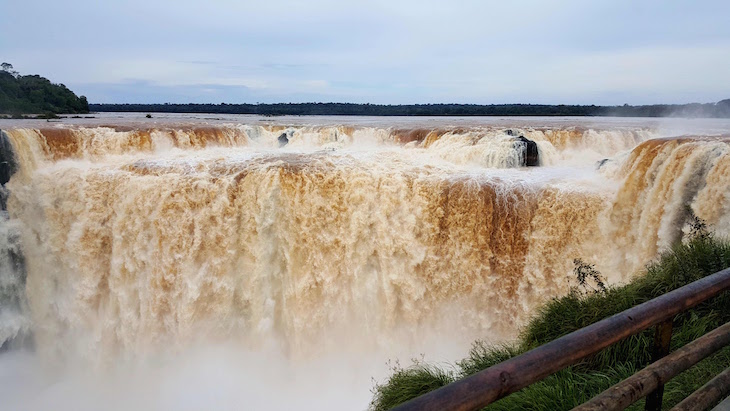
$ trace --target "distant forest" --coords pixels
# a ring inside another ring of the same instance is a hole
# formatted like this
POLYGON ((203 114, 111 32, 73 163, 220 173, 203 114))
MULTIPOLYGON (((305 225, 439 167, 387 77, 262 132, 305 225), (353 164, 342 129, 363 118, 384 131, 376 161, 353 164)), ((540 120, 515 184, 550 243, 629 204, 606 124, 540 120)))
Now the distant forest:
POLYGON ((716 103, 699 104, 622 106, 509 104, 486 105, 464 104, 436 104, 390 105, 339 103, 290 103, 268 104, 134 104, 90 104, 89 109, 98 112, 201 113, 275 115, 340 115, 363 116, 611 116, 634 117, 713 117, 730 118, 730 98, 716 103))
POLYGON ((0 65, 0 114, 10 114, 17 118, 24 114, 73 114, 94 112, 112 112, 252 114, 269 116, 286 115, 340 115, 363 116, 613 116, 636 117, 711 117, 730 118, 730 98, 715 103, 668 105, 615 106, 577 105, 509 104, 482 105, 470 104, 429 104, 395 105, 341 103, 216 104, 88 104, 86 97, 78 97, 63 84, 55 84, 40 75, 20 75, 9 62, 0 65))
POLYGON ((0 113, 18 116, 22 114, 47 114, 76 113, 89 113, 89 107, 85 96, 78 97, 63 84, 53 84, 47 79, 38 75, 21 75, 8 63, 1 63, 0 68, 0 113))

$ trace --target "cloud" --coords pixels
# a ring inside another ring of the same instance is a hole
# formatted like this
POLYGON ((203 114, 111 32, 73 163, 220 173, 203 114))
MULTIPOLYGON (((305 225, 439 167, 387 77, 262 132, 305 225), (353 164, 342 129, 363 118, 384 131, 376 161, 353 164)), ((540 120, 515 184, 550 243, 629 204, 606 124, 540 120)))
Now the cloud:
POLYGON ((639 2, 624 0, 587 2, 575 0, 550 1, 522 0, 511 2, 483 1, 351 1, 314 0, 309 2, 273 0, 264 2, 215 0, 208 2, 185 0, 112 2, 29 0, 22 2, 7 2, 0 6, 0 22, 7 33, 22 33, 24 41, 6 41, 3 57, 23 73, 39 73, 86 95, 90 101, 185 102, 175 99, 248 98, 270 101, 316 100, 385 103, 444 102, 487 103, 518 102, 585 103, 607 104, 700 101, 714 101, 730 94, 725 80, 730 52, 730 27, 723 20, 730 12, 730 3, 724 1, 670 2, 651 0, 639 2), (123 89, 130 79, 144 80, 151 89, 123 89), (21 15, 34 15, 33 30, 29 30, 21 15))

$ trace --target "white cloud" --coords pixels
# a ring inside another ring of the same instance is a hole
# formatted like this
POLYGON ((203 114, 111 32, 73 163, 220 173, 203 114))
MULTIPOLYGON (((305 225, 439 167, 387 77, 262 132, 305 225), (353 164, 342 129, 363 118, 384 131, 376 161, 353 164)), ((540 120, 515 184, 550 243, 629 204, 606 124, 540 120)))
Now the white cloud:
POLYGON ((730 62, 730 28, 724 20, 730 12, 730 3, 721 0, 689 2, 635 1, 623 0, 586 2, 577 0, 455 1, 343 1, 325 0, 213 1, 173 0, 114 2, 30 0, 0 4, 0 21, 5 31, 23 40, 3 39, 4 60, 13 63, 20 72, 41 74, 87 95, 92 102, 104 99, 131 101, 165 98, 164 89, 174 98, 193 99, 196 86, 218 91, 214 98, 235 96, 260 100, 330 100, 382 103, 433 102, 465 102, 484 103, 517 102, 591 103, 714 101, 730 94, 725 78, 730 62), (155 87, 154 93, 138 88, 126 90, 119 86, 134 80, 155 87), (23 15, 34 15, 34 22, 30 25, 23 15), (241 96, 241 88, 254 93, 241 96))

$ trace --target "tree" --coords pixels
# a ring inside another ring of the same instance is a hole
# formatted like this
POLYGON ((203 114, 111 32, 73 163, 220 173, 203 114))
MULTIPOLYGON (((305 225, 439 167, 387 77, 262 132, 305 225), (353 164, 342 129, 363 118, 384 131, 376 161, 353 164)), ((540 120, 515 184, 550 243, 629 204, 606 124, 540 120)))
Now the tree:
POLYGON ((85 97, 78 97, 62 84, 54 84, 47 79, 38 75, 19 75, 13 68, 12 64, 5 62, 0 65, 0 113, 8 113, 16 115, 34 113, 89 113, 88 102, 85 97))
POLYGON ((12 76, 17 78, 19 74, 17 71, 13 70, 13 68, 12 64, 5 62, 3 62, 0 66, 2 69, 4 71, 12 75, 12 76))

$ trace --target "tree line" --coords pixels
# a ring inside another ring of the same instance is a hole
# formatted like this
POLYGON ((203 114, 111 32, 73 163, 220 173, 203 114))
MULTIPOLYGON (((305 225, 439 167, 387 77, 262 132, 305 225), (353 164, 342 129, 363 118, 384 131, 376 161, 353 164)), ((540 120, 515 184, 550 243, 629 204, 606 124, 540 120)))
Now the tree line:
POLYGON ((669 104, 632 106, 627 104, 619 106, 519 104, 496 104, 488 105, 466 104, 417 104, 395 105, 342 103, 288 103, 266 104, 170 104, 88 104, 85 96, 77 96, 63 84, 53 84, 47 79, 38 75, 20 75, 9 62, 0 65, 0 114, 33 114, 87 113, 91 110, 98 112, 120 112, 199 113, 276 115, 340 115, 363 116, 613 116, 636 117, 713 117, 730 118, 730 98, 716 103, 669 104))
POLYGON ((266 104, 174 104, 170 103, 160 104, 92 104, 88 107, 95 112, 138 112, 183 113, 245 114, 268 115, 340 115, 363 116, 611 116, 634 117, 713 117, 730 118, 730 98, 716 103, 707 103, 647 105, 632 106, 560 105, 525 104, 498 104, 488 105, 466 104, 428 104, 394 105, 343 103, 288 103, 266 104))
POLYGON ((89 106, 86 97, 82 96, 78 97, 63 84, 54 84, 49 80, 38 75, 21 75, 8 63, 1 63, 0 68, 0 113, 18 116, 22 114, 36 114, 85 113, 89 113, 89 106))

